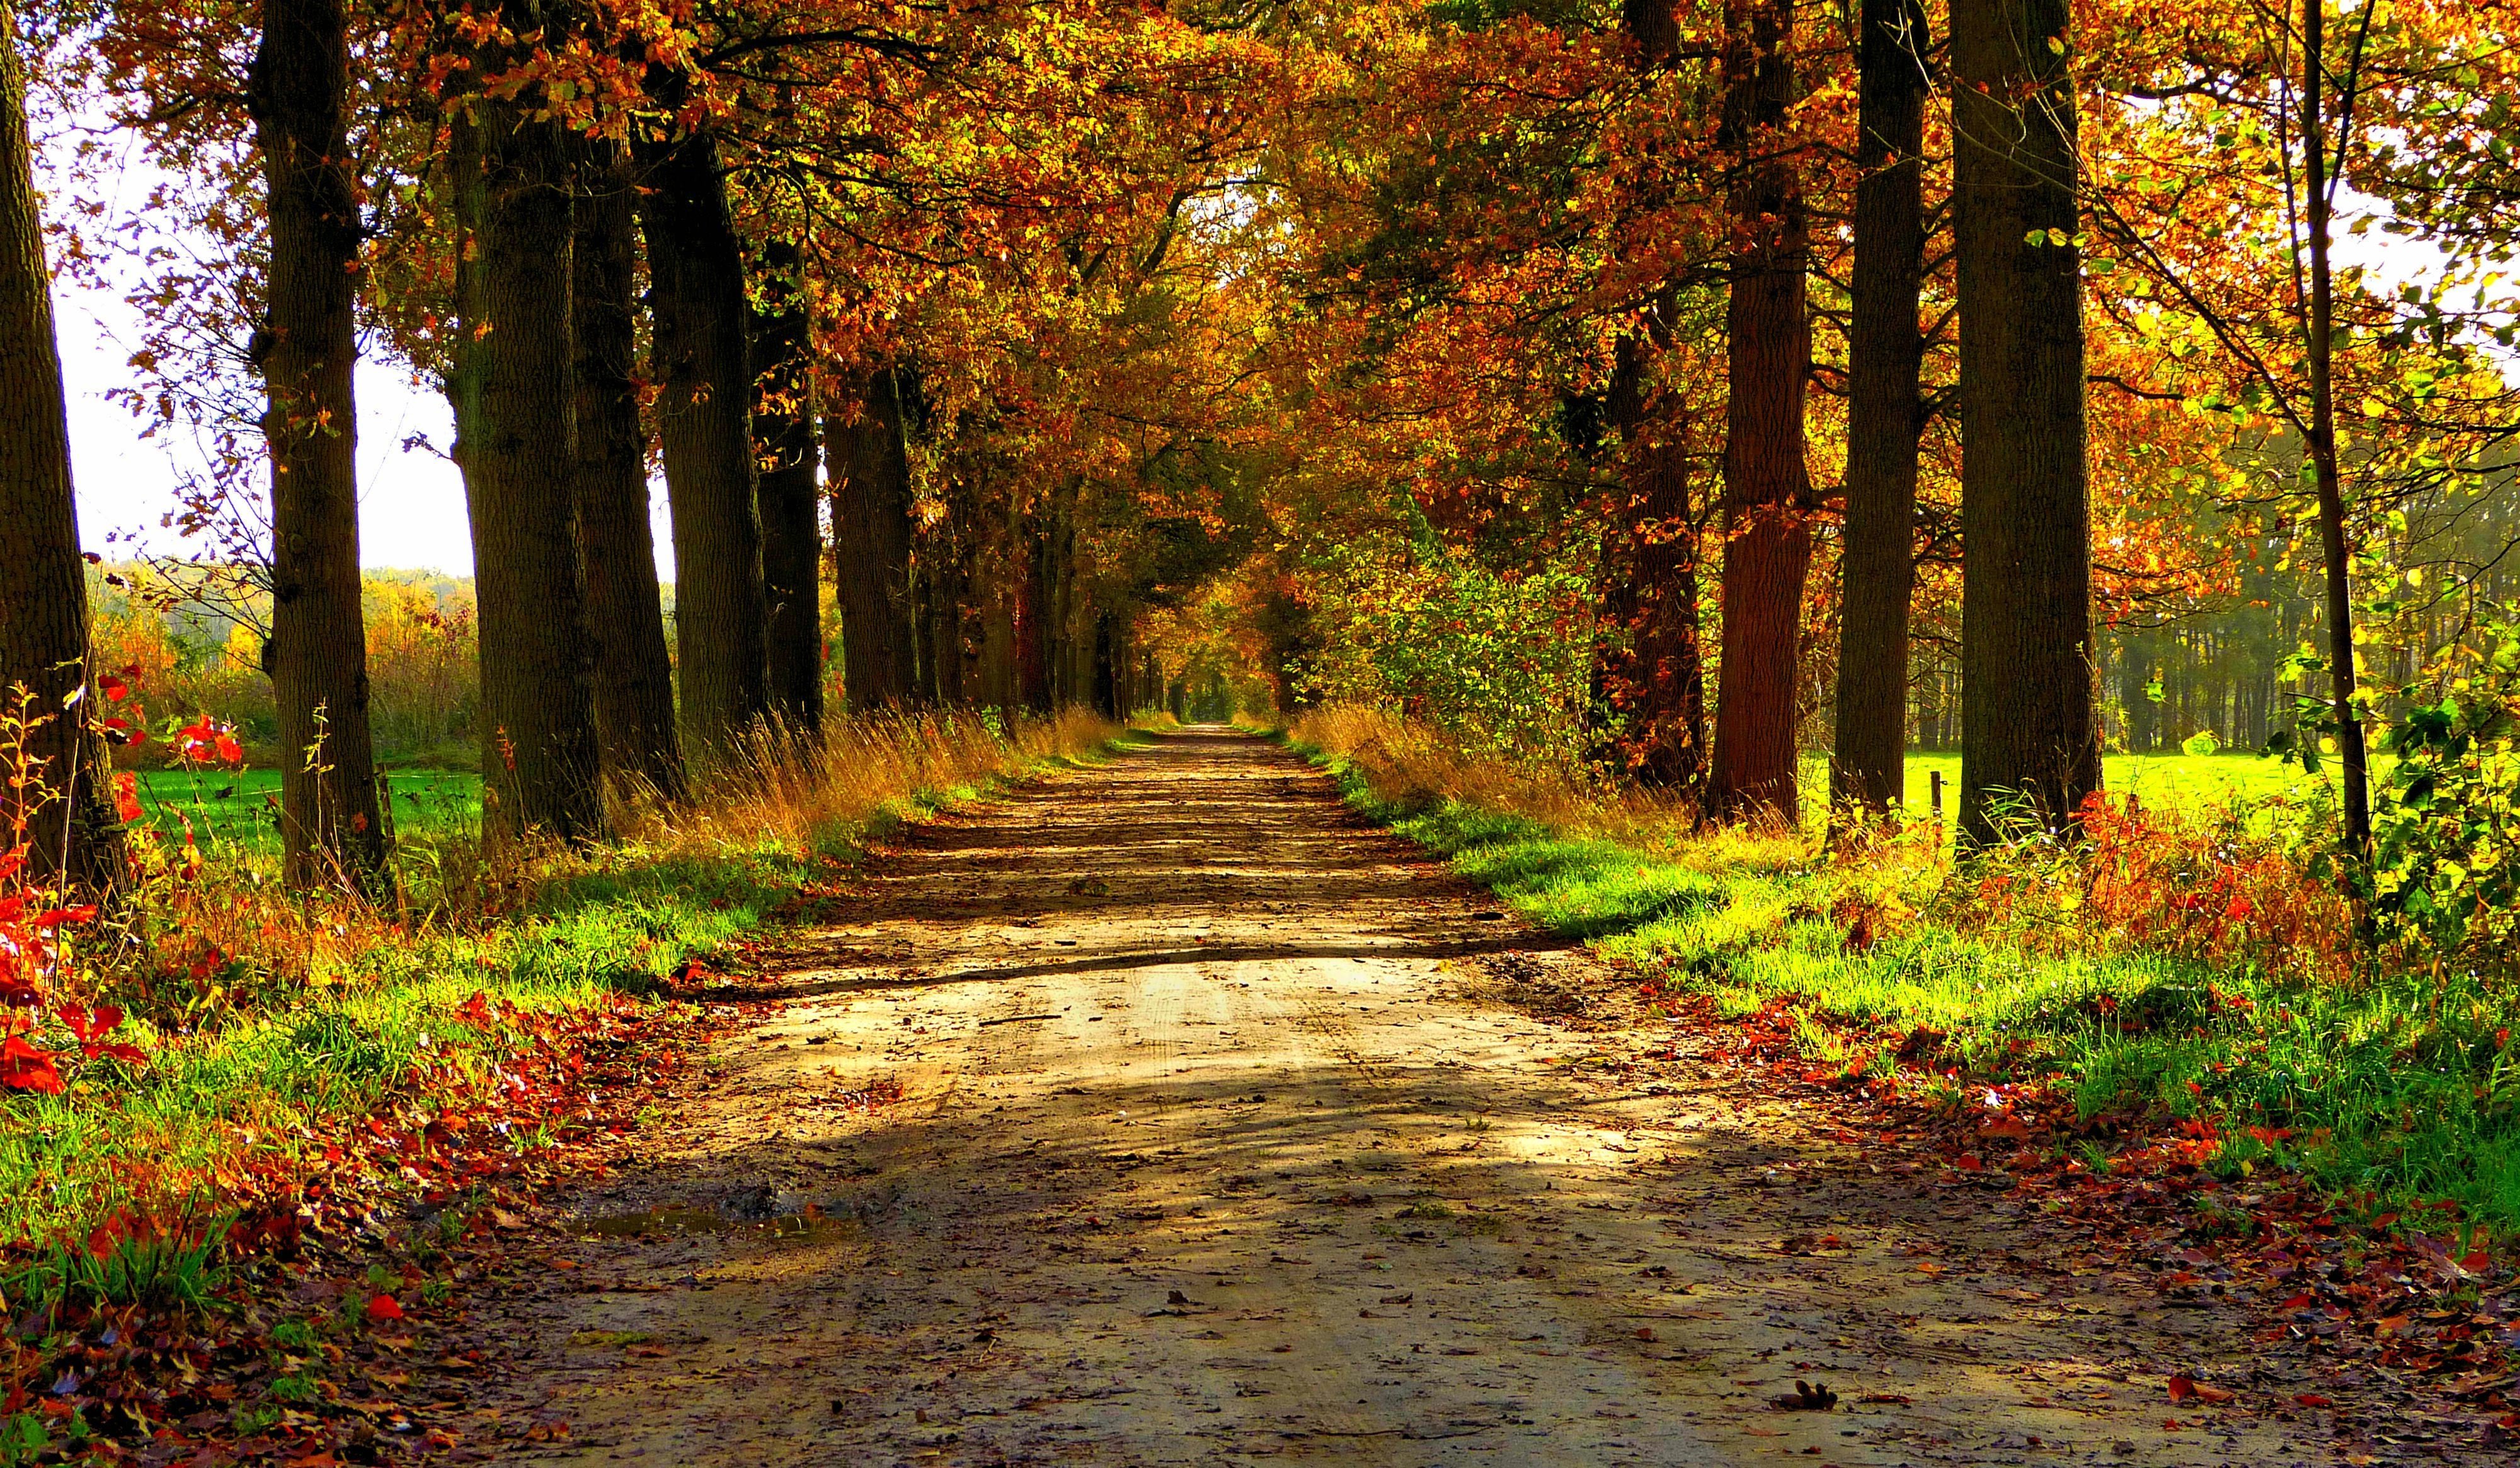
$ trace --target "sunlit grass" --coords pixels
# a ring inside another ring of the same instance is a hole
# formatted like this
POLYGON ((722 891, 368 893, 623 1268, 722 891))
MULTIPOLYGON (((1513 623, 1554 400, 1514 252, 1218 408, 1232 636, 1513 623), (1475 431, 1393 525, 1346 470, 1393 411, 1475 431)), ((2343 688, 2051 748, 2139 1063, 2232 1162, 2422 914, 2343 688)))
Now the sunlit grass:
MULTIPOLYGON (((765 739, 688 807, 630 810, 621 842, 587 853, 526 846, 485 859, 468 823, 401 833, 401 903, 382 910, 341 897, 310 902, 278 889, 273 844, 259 836, 202 835, 203 872, 150 892, 131 931, 140 947, 86 974, 80 999, 129 1007, 126 1031, 150 1055, 129 1071, 109 1060, 75 1071, 66 1094, 0 1094, 0 1245, 25 1246, 76 1232, 122 1209, 202 1211, 310 1171, 346 1123, 387 1107, 429 1112, 490 1088, 509 1040, 460 1013, 475 993, 525 1011, 580 1010, 624 999, 649 1005, 680 964, 722 948, 909 818, 986 793, 1005 779, 1097 757, 1119 732, 1088 714, 1006 724, 962 713, 853 722, 815 746, 765 739)), ((180 801, 153 791, 162 812, 195 799, 188 778, 180 801)), ((450 809, 472 787, 445 780, 450 809)))
MULTIPOLYGON (((166 769, 138 772, 138 793, 148 826, 176 839, 189 824, 197 841, 232 843, 254 851, 278 851, 277 811, 283 778, 277 770, 239 771, 166 769)), ((391 829, 403 835, 449 834, 476 828, 480 818, 480 776, 469 771, 412 769, 386 772, 391 829)))
MULTIPOLYGON (((1446 774, 1439 746, 1380 716, 1348 711, 1299 721, 1291 736, 1339 779, 1353 804, 1445 859, 1545 929, 1584 939, 1641 980, 1710 999, 1721 1013, 1746 1014, 1779 1000, 1831 1022, 1802 1031, 1815 1061, 1890 1073, 1899 1040, 1920 1027, 1947 1034, 1939 1050, 1980 1081, 2037 1080, 2064 1089, 2085 1118, 2134 1123, 2204 1116, 2220 1129, 2225 1170, 2286 1162, 2340 1192, 2374 1194, 2388 1204, 2450 1198, 2499 1231, 2520 1227, 2520 1054, 2509 1044, 2520 1001, 2471 973, 2397 972, 2318 983, 2264 965, 2221 969, 2146 948, 2142 935, 2049 931, 2038 937, 1961 921, 1947 848, 1931 828, 1876 840, 1835 859, 1812 836, 1731 831, 1691 836, 1674 814, 1657 825, 1635 803, 1603 801, 1589 808, 1572 781, 1485 772, 1472 760, 1446 774), (1848 912, 1874 913, 1870 947, 1850 944, 1848 912), (1535 786, 1543 798, 1517 809, 1515 791, 1535 786)), ((2181 778, 2245 794, 2250 757, 2216 755, 2133 773, 2138 780, 2181 778)))
MULTIPOLYGON (((2181 753, 2110 754, 2103 759, 2103 785, 2113 793, 2134 793, 2150 805, 2264 800, 2272 796, 2304 801, 2333 786, 2333 764, 2312 776, 2298 763, 2248 752, 2220 752, 2203 756, 2181 753)), ((1932 810, 1932 774, 1942 774, 1946 816, 1957 814, 1960 760, 1957 752, 1911 750, 1905 758, 1906 809, 1920 816, 1932 810)), ((1806 789, 1825 790, 1826 762, 1818 756, 1805 760, 1806 789)))

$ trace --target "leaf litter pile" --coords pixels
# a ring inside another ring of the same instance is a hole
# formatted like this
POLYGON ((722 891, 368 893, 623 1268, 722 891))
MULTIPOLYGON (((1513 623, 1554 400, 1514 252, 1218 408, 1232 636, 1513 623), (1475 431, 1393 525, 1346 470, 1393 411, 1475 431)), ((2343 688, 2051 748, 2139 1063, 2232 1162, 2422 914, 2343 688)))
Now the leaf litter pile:
POLYGON ((114 1218, 80 1246, 12 1245, 5 1255, 6 1277, 74 1280, 50 1311, 16 1303, 0 1357, 0 1463, 292 1464, 301 1467, 483 1457, 475 1439, 548 1439, 565 1427, 461 1416, 493 1357, 459 1335, 465 1297, 573 1264, 551 1252, 528 1223, 544 1189, 603 1173, 608 1149, 635 1127, 639 1110, 680 1093, 699 1044, 724 1024, 723 1009, 629 1002, 557 1013, 517 1009, 476 995, 460 1012, 495 1039, 497 1061, 486 1082, 423 1063, 389 1103, 335 1135, 301 1137, 302 1167, 226 1181, 243 1204, 217 1220, 114 1218))

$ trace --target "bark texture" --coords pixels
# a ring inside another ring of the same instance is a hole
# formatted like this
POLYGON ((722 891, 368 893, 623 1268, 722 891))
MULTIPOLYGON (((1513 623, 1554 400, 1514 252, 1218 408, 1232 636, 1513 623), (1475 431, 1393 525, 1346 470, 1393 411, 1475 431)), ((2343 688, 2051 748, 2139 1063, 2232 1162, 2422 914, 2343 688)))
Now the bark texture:
POLYGON ((454 155, 459 227, 469 235, 458 281, 462 345, 450 383, 475 553, 488 818, 510 833, 535 829, 582 844, 606 828, 594 699, 594 657, 574 503, 577 458, 571 300, 574 187, 562 130, 528 118, 524 105, 479 99, 458 122, 454 155))
POLYGON ((695 761, 723 758, 768 713, 767 614, 756 471, 750 430, 751 372, 744 267, 712 137, 701 133, 651 151, 641 204, 653 305, 653 362, 659 381, 659 431, 673 521, 683 741, 687 757, 695 761))
POLYGON ((765 304, 754 316, 752 343, 756 377, 752 428, 759 467, 758 499, 761 521, 769 699, 788 732, 808 736, 819 734, 824 714, 820 514, 817 480, 818 450, 809 367, 810 320, 796 274, 798 250, 782 241, 764 250, 759 293, 765 304))
POLYGON ((594 697, 607 777, 631 789, 644 787, 673 802, 687 794, 676 726, 671 657, 664 630, 650 511, 647 451, 638 385, 635 207, 623 151, 617 144, 589 144, 580 157, 573 242, 571 318, 575 353, 577 442, 573 494, 595 652, 594 697))
POLYGON ((1959 0, 1953 6, 1951 63, 1955 73, 1956 214, 1961 350, 1963 599, 1961 834, 1980 844, 2000 838, 2011 803, 2060 829, 2101 778, 2091 650, 2084 351, 2076 228, 2075 116, 2065 55, 2069 0, 1959 0))
POLYGON ((830 421, 825 427, 832 487, 835 580, 842 620, 843 686, 850 713, 859 715, 915 700, 911 570, 912 525, 905 424, 909 380, 905 371, 887 368, 871 376, 856 422, 830 421))
POLYGON ((1924 346, 1917 315, 1925 233, 1921 187, 1927 43, 1922 0, 1863 0, 1860 18, 1858 180, 1854 210, 1854 274, 1851 305, 1849 416, 1843 536, 1841 624, 1831 773, 1831 803, 1884 811, 1903 794, 1917 453, 1924 421, 1919 381, 1924 346))
POLYGON ((1621 635, 1604 645, 1596 672, 1598 697, 1620 724, 1610 754, 1640 784, 1688 795, 1699 795, 1706 774, 1706 717, 1699 621, 1698 538, 1689 501, 1688 446, 1681 427, 1648 411, 1644 387, 1648 342, 1623 338, 1608 393, 1607 415, 1623 443, 1622 502, 1613 508, 1602 549, 1602 618, 1621 635))
POLYGON ((269 256, 266 313, 251 352, 268 393, 263 427, 273 472, 272 639, 265 662, 274 683, 283 764, 281 818, 286 880, 299 886, 338 884, 375 892, 386 884, 385 842, 375 770, 360 576, 354 381, 360 216, 345 142, 348 48, 342 0, 266 0, 248 93, 266 181, 269 256))
POLYGON ((25 715, 46 721, 27 734, 22 754, 43 762, 36 784, 22 788, 0 778, 0 854, 23 840, 29 867, 39 875, 58 874, 102 889, 119 876, 121 845, 107 785, 104 744, 71 701, 89 671, 89 610, 72 489, 65 397, 38 201, 33 187, 23 73, 11 15, 0 9, 0 715, 19 711, 15 689, 26 690, 25 715))
POLYGON ((1734 235, 1727 311, 1729 373, 1725 499, 1726 548, 1722 576, 1722 664, 1708 810, 1725 819, 1770 814, 1790 823, 1798 818, 1797 693, 1799 624, 1813 543, 1805 512, 1810 489, 1804 454, 1804 405, 1812 343, 1807 298, 1808 228, 1797 162, 1781 153, 1778 135, 1801 90, 1790 50, 1791 0, 1733 0, 1728 18, 1722 134, 1735 164, 1728 198, 1734 235))

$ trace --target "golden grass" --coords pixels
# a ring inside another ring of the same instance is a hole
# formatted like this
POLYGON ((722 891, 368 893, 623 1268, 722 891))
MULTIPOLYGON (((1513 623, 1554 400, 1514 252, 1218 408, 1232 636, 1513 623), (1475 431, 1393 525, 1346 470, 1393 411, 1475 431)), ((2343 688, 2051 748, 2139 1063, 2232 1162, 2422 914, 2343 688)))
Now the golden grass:
POLYGON ((1817 852, 1814 838, 1773 823, 1728 825, 1701 824, 1693 803, 1654 791, 1616 788, 1582 767, 1545 768, 1464 751, 1437 733, 1380 708, 1339 703, 1304 712, 1282 727, 1288 738, 1345 763, 1381 801, 1408 808, 1452 802, 1478 810, 1527 818, 1567 835, 1598 837, 1692 867, 1761 866, 1808 860, 1817 852))
POLYGON ((1116 735, 1119 727, 1087 709, 1073 708, 1047 718, 958 710, 877 713, 840 722, 817 741, 798 739, 772 726, 755 732, 723 767, 703 778, 698 798, 684 807, 638 800, 622 817, 625 837, 641 845, 677 855, 712 855, 757 850, 769 839, 801 856, 859 832, 922 793, 966 792, 1047 760, 1081 755, 1116 735))

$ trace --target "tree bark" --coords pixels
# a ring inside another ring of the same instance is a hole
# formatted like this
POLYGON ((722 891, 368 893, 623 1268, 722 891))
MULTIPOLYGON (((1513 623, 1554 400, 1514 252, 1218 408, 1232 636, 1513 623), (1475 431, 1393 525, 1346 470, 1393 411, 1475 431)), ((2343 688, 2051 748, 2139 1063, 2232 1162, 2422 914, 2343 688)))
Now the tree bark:
POLYGON ((1614 630, 1596 662, 1596 695, 1619 724, 1611 755, 1640 785, 1697 796, 1706 775, 1706 715, 1699 619, 1698 540, 1689 503, 1688 446, 1680 425, 1658 422, 1648 410, 1643 388, 1649 345, 1633 337, 1621 339, 1608 394, 1607 415, 1623 443, 1622 494, 1609 518, 1602 548, 1601 594, 1604 620, 1614 630))
POLYGON ((962 556, 959 541, 963 531, 956 514, 951 513, 921 528, 916 553, 923 622, 922 682, 928 701, 948 706, 964 702, 964 624, 962 556))
POLYGON ((22 787, 0 778, 0 856, 22 844, 29 870, 102 890, 115 884, 121 873, 122 841, 110 795, 105 746, 86 711, 73 704, 89 673, 89 605, 72 488, 65 396, 38 200, 33 187, 24 75, 10 12, 0 9, 0 718, 22 714, 44 722, 22 734, 22 757, 42 763, 34 782, 22 787))
POLYGON ((826 425, 831 467, 835 572, 842 618, 843 679, 850 712, 859 715, 914 700, 914 676, 911 607, 912 522, 905 427, 905 378, 901 369, 884 369, 871 377, 856 423, 832 422, 826 425))
POLYGON ((676 729, 671 656, 664 630, 650 508, 646 437, 638 382, 635 206, 624 152, 617 143, 588 144, 581 158, 573 241, 571 321, 574 334, 578 444, 573 483, 590 624, 595 632, 595 701, 604 767, 611 778, 676 802, 688 795, 676 729))
POLYGON ((650 264, 661 444, 672 510, 683 740, 687 759, 721 760, 768 712, 768 649, 762 533, 750 428, 751 372, 744 267, 712 137, 704 133, 650 149, 640 209, 650 264))
POLYGON ((2351 578, 2352 554, 2336 441, 2332 378, 2333 301, 2331 251, 2332 187, 2324 134, 2323 76, 2323 0, 2303 0, 2303 90, 2300 117, 2311 281, 2305 335, 2310 381, 2308 447, 2316 480, 2329 648, 2330 697, 2340 760, 2346 848, 2358 858, 2368 855, 2371 838, 2365 734, 2357 699, 2358 683, 2351 578))
POLYGON ((1049 651, 1050 642, 1047 619, 1048 537, 1037 514, 1025 517, 1020 538, 1020 580, 1015 606, 1014 648, 1016 699, 1025 709, 1046 713, 1052 710, 1049 651))
POLYGON ((820 518, 817 475, 819 459, 810 370, 811 327, 794 245, 783 240, 762 250, 761 296, 768 305, 752 319, 755 389, 752 424, 759 472, 769 698, 784 728, 791 734, 818 736, 824 716, 820 518))
POLYGON ((558 124, 529 117, 530 103, 475 98, 455 126, 456 219, 466 235, 458 278, 461 339, 450 386, 474 545, 484 732, 485 813, 495 827, 514 833, 533 828, 578 844, 605 833, 591 634, 574 504, 577 452, 571 314, 573 189, 566 135, 558 124))
POLYGON ((378 894, 389 883, 374 759, 360 576, 354 381, 360 217, 345 137, 348 49, 341 0, 265 0, 259 44, 248 91, 266 181, 269 250, 266 312, 251 352, 268 393, 263 427, 272 467, 272 637, 265 662, 273 678, 283 763, 281 818, 285 880, 293 886, 341 885, 378 894))
POLYGON ((2066 55, 2070 0, 1956 0, 1950 55, 1955 77, 1956 220, 1961 364, 1963 599, 1961 835, 1981 845, 2003 838, 2009 803, 2050 829, 2063 830, 2100 779, 2091 638, 2084 351, 2077 227, 2076 121, 2066 55))
POLYGON ((1800 618, 1811 555, 1804 411, 1812 340, 1807 296, 1807 221, 1796 161, 1778 155, 1779 131, 1800 92, 1791 53, 1791 0, 1734 0, 1728 21, 1723 136, 1736 163, 1728 198, 1735 236, 1727 311, 1729 390, 1725 499, 1727 540, 1722 578, 1722 664, 1708 807, 1727 820, 1768 813, 1789 824, 1799 819, 1796 704, 1800 618))
POLYGON ((1903 796, 1917 455, 1924 419, 1919 383, 1925 342, 1917 319, 1925 234, 1921 186, 1927 43, 1922 0, 1863 0, 1859 59, 1859 127, 1849 369, 1850 390, 1842 555, 1842 601, 1831 779, 1832 803, 1884 812, 1903 796))

